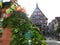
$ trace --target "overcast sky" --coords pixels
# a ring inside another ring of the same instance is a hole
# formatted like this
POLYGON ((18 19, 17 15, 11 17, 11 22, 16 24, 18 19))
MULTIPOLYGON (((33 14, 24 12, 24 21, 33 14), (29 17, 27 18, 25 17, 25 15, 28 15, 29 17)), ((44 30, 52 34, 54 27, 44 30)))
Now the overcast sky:
MULTIPOLYGON (((48 19, 48 22, 52 22, 50 21, 53 20, 55 17, 60 16, 60 0, 18 0, 19 5, 21 5, 21 7, 25 7, 27 12, 28 15, 29 13, 29 17, 31 15, 36 7, 36 3, 38 3, 40 9, 45 15, 48 19)), ((3 0, 5 1, 7 1, 5 0, 3 0)), ((8 1, 10 0, 7 0, 8 1)))

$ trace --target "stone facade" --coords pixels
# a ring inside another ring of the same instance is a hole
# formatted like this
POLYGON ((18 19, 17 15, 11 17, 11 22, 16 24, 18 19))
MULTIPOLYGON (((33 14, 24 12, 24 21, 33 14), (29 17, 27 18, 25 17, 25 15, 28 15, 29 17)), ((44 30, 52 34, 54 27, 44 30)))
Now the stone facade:
POLYGON ((60 27, 60 17, 55 17, 55 19, 50 22, 48 26, 50 31, 56 31, 58 27, 59 29, 60 27))
POLYGON ((54 30, 54 24, 55 20, 52 20, 48 25, 48 31, 50 32, 54 30))
POLYGON ((57 30, 57 28, 60 28, 60 17, 55 17, 54 28, 54 30, 57 30))

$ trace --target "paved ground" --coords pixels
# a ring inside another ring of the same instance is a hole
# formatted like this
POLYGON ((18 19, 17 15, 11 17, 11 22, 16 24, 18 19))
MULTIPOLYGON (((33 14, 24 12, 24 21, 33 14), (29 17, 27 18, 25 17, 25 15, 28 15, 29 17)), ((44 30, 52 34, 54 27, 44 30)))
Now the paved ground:
POLYGON ((47 45, 60 45, 60 41, 58 41, 54 38, 45 36, 45 37, 47 40, 45 41, 49 44, 47 45))
POLYGON ((48 42, 48 45, 60 45, 60 41, 50 40, 46 42, 48 42))
POLYGON ((48 43, 48 45, 60 45, 60 41, 55 40, 51 39, 47 39, 46 43, 47 41, 48 43))
POLYGON ((48 43, 48 45, 60 45, 59 43, 48 43))

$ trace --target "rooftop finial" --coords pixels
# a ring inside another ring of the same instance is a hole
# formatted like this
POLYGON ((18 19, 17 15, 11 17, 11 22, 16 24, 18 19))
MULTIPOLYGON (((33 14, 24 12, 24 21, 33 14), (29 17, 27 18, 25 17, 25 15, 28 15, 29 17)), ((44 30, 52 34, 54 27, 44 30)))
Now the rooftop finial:
POLYGON ((36 3, 36 8, 40 8, 38 6, 38 3, 36 3))

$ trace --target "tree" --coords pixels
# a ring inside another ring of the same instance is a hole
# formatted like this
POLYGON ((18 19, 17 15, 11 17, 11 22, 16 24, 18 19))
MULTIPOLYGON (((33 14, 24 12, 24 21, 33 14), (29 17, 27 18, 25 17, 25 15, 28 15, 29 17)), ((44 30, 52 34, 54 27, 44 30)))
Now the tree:
POLYGON ((56 32, 59 33, 60 33, 60 28, 57 28, 56 32))
POLYGON ((12 40, 10 45, 28 45, 28 40, 31 40, 31 45, 42 45, 40 44, 46 45, 46 42, 41 40, 45 40, 45 39, 40 32, 39 32, 37 27, 34 27, 29 19, 26 15, 27 14, 21 11, 17 12, 18 11, 13 10, 12 14, 10 14, 12 15, 6 18, 5 17, 2 23, 4 24, 2 25, 4 29, 5 28, 8 27, 9 28, 10 26, 12 35, 12 40), (27 32, 27 39, 26 37, 25 33, 26 34, 27 32), (29 35, 28 36, 28 34, 29 34, 29 35))
POLYGON ((44 40, 44 38, 41 34, 40 32, 39 34, 38 28, 32 26, 32 24, 29 20, 25 13, 21 12, 18 12, 14 11, 10 17, 6 18, 4 18, 3 22, 3 26, 4 28, 9 27, 13 30, 11 31, 12 33, 12 39, 13 39, 11 43, 11 45, 27 45, 27 40, 24 35, 26 35, 24 34, 30 30, 33 34, 31 41, 32 39, 32 45, 35 44, 33 45, 38 45, 44 43, 40 40, 44 40), (40 42, 41 42, 41 43, 40 44, 40 42))

